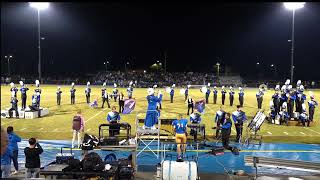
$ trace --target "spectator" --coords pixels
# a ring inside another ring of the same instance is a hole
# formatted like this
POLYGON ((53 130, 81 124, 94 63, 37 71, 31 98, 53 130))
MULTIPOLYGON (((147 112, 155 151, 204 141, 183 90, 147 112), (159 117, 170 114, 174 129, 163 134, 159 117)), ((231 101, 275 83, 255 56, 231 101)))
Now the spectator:
POLYGON ((40 166, 41 165, 40 160, 40 155, 43 151, 42 147, 40 145, 35 138, 30 138, 29 141, 29 147, 27 147, 24 149, 25 159, 26 177, 27 178, 39 178, 40 166))
POLYGON ((2 128, 1 129, 1 173, 1 178, 5 178, 9 177, 11 168, 11 163, 10 156, 12 151, 7 146, 8 142, 8 138, 6 134, 2 128))
POLYGON ((72 149, 74 146, 74 142, 77 135, 78 138, 78 148, 80 148, 81 138, 81 132, 84 132, 84 118, 81 113, 81 110, 79 109, 73 119, 73 127, 72 125, 73 132, 72 145, 72 149))
POLYGON ((9 142, 8 147, 12 152, 12 156, 9 158, 12 159, 14 165, 15 171, 14 170, 13 174, 17 174, 18 172, 18 144, 16 143, 21 142, 21 138, 13 132, 13 127, 11 126, 10 125, 7 129, 8 138, 9 142))

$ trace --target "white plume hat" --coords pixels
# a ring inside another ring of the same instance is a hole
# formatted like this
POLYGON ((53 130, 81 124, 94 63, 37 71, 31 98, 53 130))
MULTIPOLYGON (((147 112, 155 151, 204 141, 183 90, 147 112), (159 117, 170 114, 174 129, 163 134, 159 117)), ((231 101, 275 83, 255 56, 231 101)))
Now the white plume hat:
POLYGON ((74 86, 76 84, 73 82, 72 81, 71 86, 74 86))
POLYGON ((106 86, 106 82, 105 83, 104 81, 103 86, 106 86))
POLYGON ((298 86, 301 85, 301 80, 298 80, 297 83, 298 86))
POLYGON ((290 83, 290 79, 287 79, 285 83, 285 85, 289 85, 290 83))
POLYGON ((216 89, 218 87, 214 86, 213 88, 216 89))
POLYGON ((157 85, 153 85, 153 88, 157 88, 157 85))
POLYGON ((87 86, 91 85, 90 84, 89 80, 87 83, 87 86))
POLYGON ((147 92, 148 94, 149 95, 155 94, 154 93, 154 89, 152 88, 148 88, 147 92))
POLYGON ((210 87, 210 85, 212 84, 208 83, 208 87, 210 87))
POLYGON ((239 87, 240 92, 242 89, 242 87, 239 87))
POLYGON ((19 81, 19 83, 22 87, 24 85, 23 81, 19 81))
POLYGON ((10 84, 11 87, 14 87, 14 83, 12 81, 10 84))
POLYGON ((204 85, 201 89, 202 94, 203 93, 206 93, 207 91, 207 87, 205 86, 204 85))
POLYGON ((176 85, 174 84, 172 85, 173 89, 176 85))
POLYGON ((117 84, 115 82, 114 85, 115 89, 117 86, 117 84))
POLYGON ((224 87, 226 86, 222 86, 222 89, 226 88, 224 87))

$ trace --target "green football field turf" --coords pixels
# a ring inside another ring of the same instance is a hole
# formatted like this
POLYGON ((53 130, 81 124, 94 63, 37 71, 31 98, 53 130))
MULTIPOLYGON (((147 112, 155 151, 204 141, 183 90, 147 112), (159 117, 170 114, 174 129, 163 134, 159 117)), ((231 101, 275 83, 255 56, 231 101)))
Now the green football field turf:
MULTIPOLYGON (((103 123, 106 123, 106 115, 111 110, 107 108, 101 109, 101 86, 92 86, 91 101, 98 97, 99 108, 95 109, 90 108, 86 103, 85 94, 84 95, 85 86, 76 86, 76 105, 70 105, 70 86, 61 86, 63 93, 60 107, 56 105, 56 90, 57 86, 53 85, 42 85, 41 106, 49 108, 50 114, 44 117, 36 119, 1 119, 1 127, 13 126, 16 132, 24 138, 28 138, 33 137, 41 139, 72 139, 72 134, 71 129, 73 117, 78 109, 81 109, 85 119, 85 132, 92 134, 98 135, 98 126, 103 123)), ((259 133, 263 135, 263 142, 288 142, 311 143, 320 143, 320 115, 318 107, 315 113, 314 121, 310 127, 305 127, 297 126, 295 121, 290 123, 290 126, 268 124, 265 120, 259 133)), ((184 117, 190 119, 187 115, 187 105, 184 101, 184 95, 179 94, 180 88, 175 89, 174 103, 170 103, 169 98, 169 94, 162 88, 162 93, 164 94, 161 114, 161 118, 175 118, 178 113, 183 113, 184 117)), ((132 135, 135 131, 135 120, 137 115, 143 119, 147 104, 146 97, 147 93, 146 88, 134 88, 133 96, 136 100, 136 106, 134 111, 128 115, 121 115, 121 121, 130 123, 132 126, 132 135)), ((202 121, 206 126, 206 132, 209 137, 216 133, 213 129, 215 113, 218 110, 221 103, 221 94, 219 89, 218 100, 218 104, 214 105, 213 102, 212 92, 210 95, 209 104, 206 104, 205 114, 202 115, 202 121)), ((245 99, 243 111, 245 111, 249 121, 258 110, 255 95, 257 88, 247 88, 245 91, 245 99)), ((2 110, 10 106, 10 87, 1 85, 1 108, 2 110)), ((235 98, 233 107, 229 106, 229 98, 227 94, 226 99, 226 103, 224 107, 226 111, 231 113, 236 110, 236 106, 238 103, 238 96, 236 90, 235 98)), ((271 97, 274 91, 270 90, 265 93, 263 107, 268 111, 271 97)), ((196 100, 203 99, 204 95, 197 89, 190 89, 189 94, 196 100)), ((31 97, 35 87, 30 84, 28 94, 27 105, 31 105, 31 97)), ((315 97, 319 103, 320 90, 314 90, 315 97)), ((126 88, 119 88, 123 93, 127 96, 126 88)), ((110 94, 114 88, 110 87, 106 89, 110 94)), ((118 102, 110 101, 112 105, 118 106, 118 102)), ((233 125, 232 130, 232 138, 235 134, 235 129, 233 125)), ((19 106, 21 105, 20 98, 20 90, 18 93, 19 106)), ((165 125, 161 128, 170 129, 170 127, 165 125)), ((308 96, 307 100, 311 99, 308 96)))

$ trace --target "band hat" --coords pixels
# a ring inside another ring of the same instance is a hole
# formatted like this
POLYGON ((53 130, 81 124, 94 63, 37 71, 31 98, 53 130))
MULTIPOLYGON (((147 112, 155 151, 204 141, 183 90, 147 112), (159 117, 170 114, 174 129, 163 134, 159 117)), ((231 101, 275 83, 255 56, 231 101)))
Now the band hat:
POLYGON ((301 85, 301 80, 298 80, 297 83, 298 86, 301 85))
POLYGON ((210 87, 210 85, 212 84, 208 83, 208 87, 210 87))
POLYGON ((242 87, 239 87, 239 91, 242 91, 243 90, 242 87))
POLYGON ((22 87, 24 85, 23 81, 19 81, 19 83, 22 87))
POLYGON ((76 84, 73 82, 72 81, 71 86, 74 86, 76 84))
POLYGON ((12 81, 10 84, 11 87, 14 87, 14 83, 12 81))
POLYGON ((87 86, 91 85, 90 84, 89 80, 87 83, 87 86))
POLYGON ((106 86, 106 82, 105 83, 104 81, 103 86, 106 86))
POLYGON ((287 79, 285 83, 285 85, 289 85, 290 83, 290 79, 287 79))
POLYGON ((215 86, 212 88, 217 89, 217 87, 215 86))
POLYGON ((56 88, 61 89, 61 87, 59 86, 56 88))
POLYGON ((157 85, 153 85, 153 88, 157 88, 157 85))
POLYGON ((172 85, 173 89, 176 85, 174 84, 172 85))
POLYGON ((154 89, 152 88, 148 88, 147 92, 149 96, 150 95, 153 95, 154 93, 154 89))

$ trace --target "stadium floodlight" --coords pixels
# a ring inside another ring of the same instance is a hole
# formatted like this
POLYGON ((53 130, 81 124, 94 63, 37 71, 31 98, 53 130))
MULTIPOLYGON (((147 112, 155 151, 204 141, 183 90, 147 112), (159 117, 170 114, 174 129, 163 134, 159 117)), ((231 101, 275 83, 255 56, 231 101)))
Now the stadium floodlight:
POLYGON ((44 10, 48 8, 49 7, 49 3, 47 2, 31 2, 30 1, 29 6, 38 10, 44 10))
POLYGON ((218 62, 216 63, 217 69, 217 77, 219 77, 220 67, 220 63, 218 62))
POLYGON ((7 55, 9 56, 4 56, 6 60, 7 58, 8 64, 7 62, 8 68, 8 74, 9 78, 11 74, 10 67, 10 59, 14 58, 13 57, 12 55, 7 55))
POLYGON ((259 65, 261 63, 257 62, 256 64, 259 65))
POLYGON ((33 8, 37 9, 38 21, 38 59, 39 57, 38 62, 38 68, 39 80, 42 84, 41 73, 41 44, 40 40, 41 42, 40 31, 40 11, 43 10, 47 9, 49 7, 49 3, 47 2, 29 2, 29 6, 33 8))
MULTIPOLYGON (((284 2, 283 4, 285 8, 292 11, 292 31, 291 48, 291 64, 290 68, 291 76, 291 82, 293 82, 293 74, 294 72, 293 67, 294 67, 293 63, 294 57, 294 24, 295 10, 299 9, 304 7, 305 3, 306 2, 284 2)), ((290 42, 289 40, 288 42, 290 42)))
POLYGON ((285 2, 283 3, 286 9, 290 10, 294 10, 299 9, 304 7, 305 3, 306 2, 285 2))
POLYGON ((107 66, 109 63, 109 61, 107 61, 103 63, 105 65, 106 71, 107 73, 107 66))
POLYGON ((274 64, 271 64, 271 67, 274 67, 274 64))

